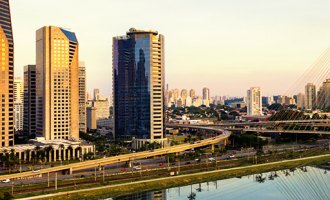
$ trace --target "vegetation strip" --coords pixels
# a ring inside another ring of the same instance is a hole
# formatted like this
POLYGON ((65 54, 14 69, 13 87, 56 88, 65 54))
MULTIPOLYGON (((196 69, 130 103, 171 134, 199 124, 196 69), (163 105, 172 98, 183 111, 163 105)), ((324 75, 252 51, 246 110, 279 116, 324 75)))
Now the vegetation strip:
POLYGON ((60 192, 51 194, 43 195, 33 197, 23 198, 20 200, 48 199, 60 199, 64 197, 72 199, 83 199, 89 196, 98 196, 108 194, 110 194, 114 197, 123 195, 131 193, 146 191, 157 190, 165 188, 202 182, 206 181, 215 180, 239 176, 247 175, 255 173, 261 173, 269 171, 295 167, 302 165, 309 164, 315 164, 315 162, 323 162, 330 161, 330 155, 324 155, 288 160, 280 161, 255 165, 225 169, 203 172, 198 173, 194 174, 189 174, 170 177, 139 181, 114 185, 110 185, 86 189, 77 190, 64 192, 60 192))

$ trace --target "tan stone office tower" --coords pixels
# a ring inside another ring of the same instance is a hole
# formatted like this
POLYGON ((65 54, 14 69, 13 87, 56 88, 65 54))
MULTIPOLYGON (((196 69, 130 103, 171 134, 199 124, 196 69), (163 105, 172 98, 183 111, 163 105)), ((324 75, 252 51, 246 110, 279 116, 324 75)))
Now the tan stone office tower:
POLYGON ((1 111, 0 120, 0 147, 14 146, 14 85, 14 46, 12 29, 10 7, 9 0, 0 0, 0 43, 1 47, 0 60, 0 113, 1 111))
POLYGON ((58 27, 51 26, 47 26, 36 31, 36 59, 37 81, 37 136, 44 136, 46 140, 68 139, 79 140, 79 81, 78 42, 75 33, 63 29, 58 27))

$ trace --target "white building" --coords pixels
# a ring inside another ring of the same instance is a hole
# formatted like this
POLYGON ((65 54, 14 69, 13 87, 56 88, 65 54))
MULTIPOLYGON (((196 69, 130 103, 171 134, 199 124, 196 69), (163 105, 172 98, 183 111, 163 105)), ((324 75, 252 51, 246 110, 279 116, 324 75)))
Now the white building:
POLYGON ((15 121, 14 128, 15 126, 15 131, 19 131, 23 130, 24 109, 24 83, 23 79, 19 78, 16 78, 14 81, 14 117, 15 121))
POLYGON ((250 116, 258 116, 262 115, 262 96, 260 87, 251 87, 250 90, 247 91, 247 115, 250 116))
POLYGON ((308 109, 312 110, 313 109, 316 107, 316 86, 314 84, 310 83, 308 83, 305 87, 305 108, 308 109))

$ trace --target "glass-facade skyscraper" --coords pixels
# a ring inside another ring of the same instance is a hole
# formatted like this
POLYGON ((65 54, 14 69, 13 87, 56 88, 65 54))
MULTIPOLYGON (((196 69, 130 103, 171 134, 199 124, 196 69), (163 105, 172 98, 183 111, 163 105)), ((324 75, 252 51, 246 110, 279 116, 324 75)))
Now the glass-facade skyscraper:
POLYGON ((14 146, 14 46, 11 19, 9 0, 0 0, 0 44, 1 48, 0 61, 0 109, 1 113, 0 120, 0 136, 0 147, 14 146))
POLYGON ((138 30, 131 28, 125 36, 113 37, 113 73, 114 117, 115 121, 114 125, 115 135, 116 139, 130 139, 135 138, 137 148, 147 142, 152 142, 157 141, 161 143, 164 141, 164 52, 164 37, 155 31, 138 30))

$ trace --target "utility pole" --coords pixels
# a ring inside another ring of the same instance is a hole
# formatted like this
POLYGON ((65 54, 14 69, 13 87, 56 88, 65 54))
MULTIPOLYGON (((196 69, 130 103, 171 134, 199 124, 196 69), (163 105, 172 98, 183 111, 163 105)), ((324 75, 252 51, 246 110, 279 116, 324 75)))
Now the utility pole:
POLYGON ((12 189, 11 187, 12 190, 11 192, 13 196, 14 194, 14 181, 12 181, 12 189))
POLYGON ((96 181, 96 167, 94 167, 94 181, 96 181))
POLYGON ((50 186, 50 176, 49 172, 47 173, 48 177, 48 189, 50 186))
POLYGON ((105 181, 105 167, 103 165, 103 184, 105 181))
POLYGON ((57 171, 55 174, 55 190, 57 190, 57 171))

